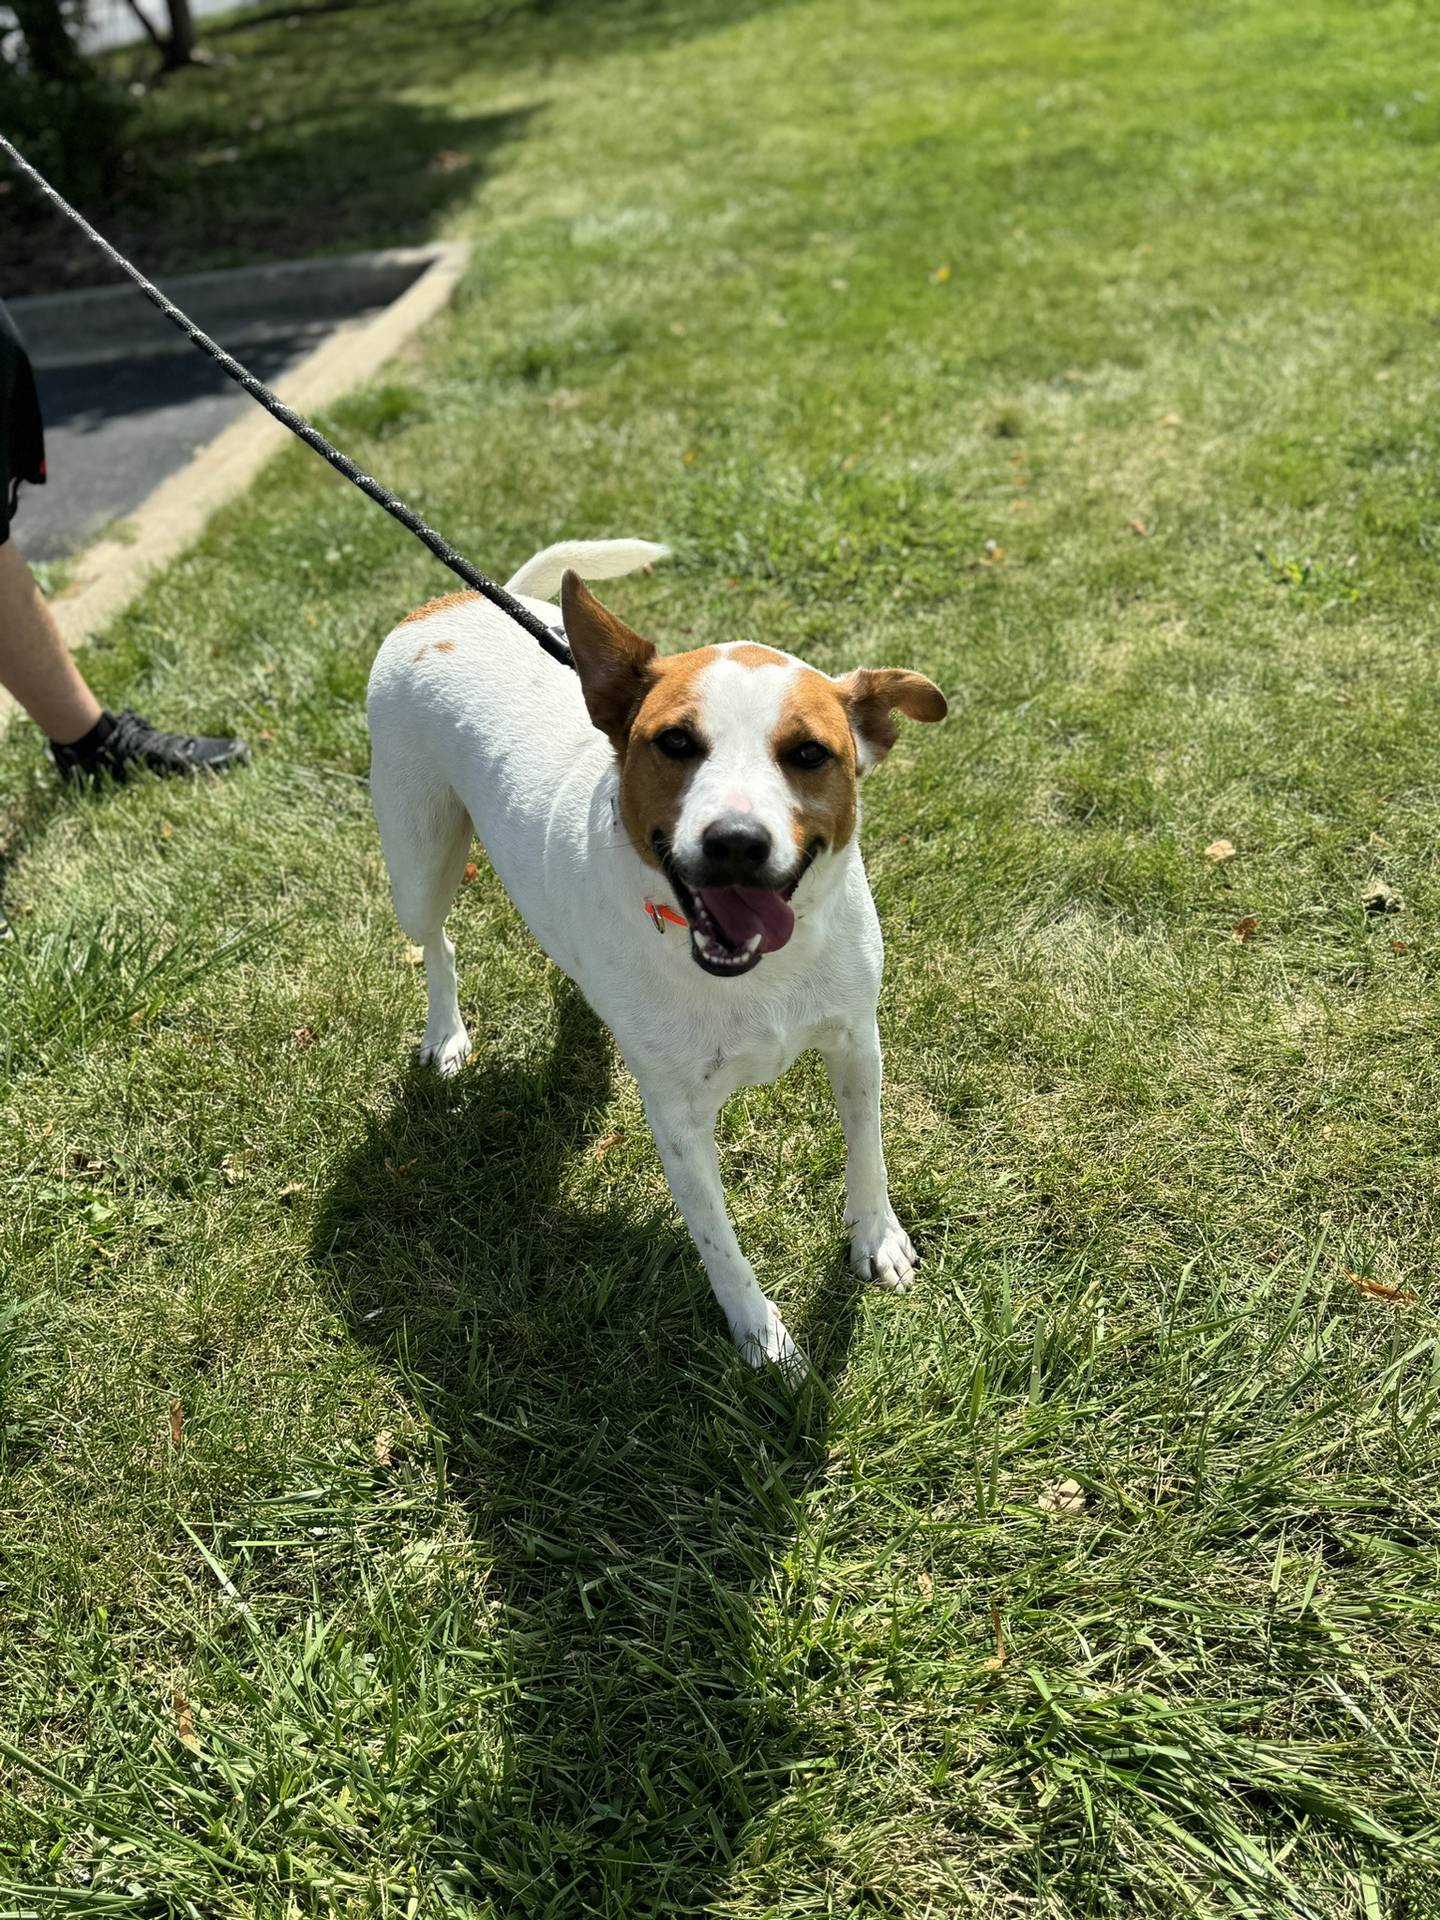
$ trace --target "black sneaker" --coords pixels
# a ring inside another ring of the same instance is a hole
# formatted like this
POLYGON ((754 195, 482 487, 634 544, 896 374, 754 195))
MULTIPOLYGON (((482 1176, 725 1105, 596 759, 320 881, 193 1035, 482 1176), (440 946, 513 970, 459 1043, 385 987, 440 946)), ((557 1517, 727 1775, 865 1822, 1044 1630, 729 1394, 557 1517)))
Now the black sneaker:
POLYGON ((50 742, 50 754, 59 774, 73 783, 106 775, 122 784, 132 769, 142 766, 161 777, 202 773, 220 773, 249 761, 251 752, 243 739, 180 735, 158 730, 129 708, 118 715, 105 714, 92 732, 69 746, 50 742))

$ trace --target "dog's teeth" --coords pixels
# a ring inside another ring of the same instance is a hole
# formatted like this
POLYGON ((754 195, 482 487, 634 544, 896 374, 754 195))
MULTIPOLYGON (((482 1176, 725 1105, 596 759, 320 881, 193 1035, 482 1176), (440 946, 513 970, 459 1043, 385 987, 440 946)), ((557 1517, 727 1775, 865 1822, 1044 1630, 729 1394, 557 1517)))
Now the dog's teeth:
POLYGON ((762 935, 757 932, 750 937, 746 944, 745 951, 747 955, 753 953, 759 946, 761 941, 762 935))

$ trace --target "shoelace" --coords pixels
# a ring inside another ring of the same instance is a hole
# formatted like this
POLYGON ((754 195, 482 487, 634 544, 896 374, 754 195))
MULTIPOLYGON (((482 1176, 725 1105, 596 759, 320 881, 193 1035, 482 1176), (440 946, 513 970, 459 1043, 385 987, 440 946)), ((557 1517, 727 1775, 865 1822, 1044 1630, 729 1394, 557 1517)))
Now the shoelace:
POLYGON ((101 750, 101 756, 113 760, 145 759, 149 753, 160 752, 167 758, 194 758, 197 743, 195 739, 166 734, 157 729, 132 709, 124 709, 116 718, 116 724, 101 750))

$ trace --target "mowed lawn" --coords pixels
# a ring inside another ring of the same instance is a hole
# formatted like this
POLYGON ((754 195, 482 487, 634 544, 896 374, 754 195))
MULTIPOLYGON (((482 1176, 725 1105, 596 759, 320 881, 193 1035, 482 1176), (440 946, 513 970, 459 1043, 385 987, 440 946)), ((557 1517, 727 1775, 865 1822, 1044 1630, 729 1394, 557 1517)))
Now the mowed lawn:
POLYGON ((325 424, 481 563, 502 574, 562 534, 663 537, 675 560, 607 597, 666 648, 754 637, 839 668, 912 665, 949 692, 947 726, 911 729, 867 791, 865 845, 890 952, 882 1012, 893 1194, 925 1257, 913 1296, 868 1293, 845 1270, 839 1130, 817 1062, 728 1110, 722 1152, 740 1236, 817 1366, 800 1397, 736 1360, 608 1038, 534 946, 482 859, 453 917, 476 1060, 444 1087, 415 1067, 423 982, 392 916, 366 792, 365 675, 380 637, 448 578, 373 506, 296 448, 87 657, 105 697, 176 724, 247 729, 257 765, 222 785, 59 795, 26 728, 0 749, 8 943, 0 951, 0 1912, 7 1916, 744 1916, 1299 1916, 1426 1920, 1440 1912, 1440 1212, 1440 671, 1434 639, 1440 569, 1440 23, 1420 4, 947 4, 603 5, 482 15, 462 0, 260 16, 225 67, 172 82, 146 111, 243 118, 245 96, 346 103, 330 133, 356 167, 364 75, 378 120, 423 123, 465 189, 426 213, 476 247, 463 296, 417 352, 325 424))

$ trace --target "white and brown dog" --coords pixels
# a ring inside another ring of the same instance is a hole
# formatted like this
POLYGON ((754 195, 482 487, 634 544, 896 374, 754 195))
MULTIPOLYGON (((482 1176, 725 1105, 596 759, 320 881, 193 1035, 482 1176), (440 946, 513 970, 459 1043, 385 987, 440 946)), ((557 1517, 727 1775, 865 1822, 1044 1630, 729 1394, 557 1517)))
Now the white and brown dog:
POLYGON ((667 1176, 736 1343, 754 1360, 771 1359, 795 1375, 805 1364, 741 1249, 727 1213, 713 1132, 723 1103, 740 1087, 771 1082, 811 1046, 827 1063, 847 1144, 846 1199, 854 1270, 897 1292, 910 1287, 917 1255, 890 1204, 880 1130, 881 1056, 875 1015, 884 948, 857 842, 857 780, 881 760, 896 739, 893 711, 938 722, 947 702, 932 682, 904 669, 862 669, 834 679, 769 646, 740 642, 663 657, 594 598, 579 577, 612 578, 662 558, 666 549, 635 540, 553 546, 528 561, 508 586, 546 620, 557 584, 578 675, 563 670, 513 621, 474 593, 449 596, 408 617, 384 642, 371 675, 372 793, 399 922, 425 953, 429 1007, 421 1058, 452 1075, 470 1054, 445 921, 476 832, 532 933, 609 1026, 640 1089, 667 1176))

